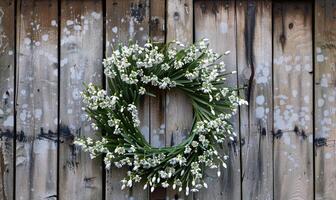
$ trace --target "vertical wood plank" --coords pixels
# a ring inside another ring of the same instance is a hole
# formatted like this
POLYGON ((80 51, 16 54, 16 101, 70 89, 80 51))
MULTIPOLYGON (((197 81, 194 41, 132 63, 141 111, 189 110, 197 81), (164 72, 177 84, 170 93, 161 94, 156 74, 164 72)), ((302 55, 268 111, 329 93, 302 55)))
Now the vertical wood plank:
POLYGON ((59 187, 59 199, 102 199, 102 168, 100 159, 91 160, 88 153, 83 152, 73 144, 74 137, 88 136, 93 137, 95 136, 94 130, 90 127, 90 123, 85 116, 85 112, 81 108, 84 106, 79 93, 84 89, 83 83, 93 82, 99 85, 102 83, 102 52, 103 48, 102 43, 103 23, 101 1, 90 1, 88 0, 79 2, 75 0, 66 0, 61 3, 61 55, 60 100, 60 161, 59 166, 60 174, 59 187))
POLYGON ((312 115, 313 102, 312 91, 312 26, 312 7, 311 2, 298 1, 284 2, 275 3, 274 8, 274 52, 274 58, 273 62, 274 70, 274 130, 275 137, 274 142, 274 199, 284 199, 288 200, 295 199, 304 199, 308 200, 313 199, 313 186, 314 182, 313 173, 313 163, 312 124, 313 120, 312 115))
POLYGON ((0 157, 0 199, 6 200, 8 199, 12 199, 13 191, 13 146, 14 124, 14 50, 14 30, 15 26, 14 21, 14 0, 0 1, 0 99, 0 157))
POLYGON ((22 0, 18 2, 18 22, 17 26, 18 30, 17 47, 18 54, 17 93, 17 122, 16 161, 16 181, 15 190, 17 199, 56 199, 57 151, 57 128, 58 82, 57 43, 58 39, 57 32, 57 13, 58 7, 57 0, 41 1, 22 0))
MULTIPOLYGON (((166 121, 165 126, 165 142, 166 146, 170 146, 175 145, 183 141, 187 136, 191 129, 193 116, 192 112, 192 108, 190 100, 182 92, 178 90, 173 89, 166 92, 165 111, 165 117, 166 121)), ((167 42, 177 40, 185 44, 191 44, 193 41, 193 0, 167 0, 167 42)), ((184 194, 185 192, 178 193, 178 192, 171 189, 167 189, 166 194, 166 199, 172 199, 187 198, 184 194)))
MULTIPOLYGON (((165 147, 165 131, 166 133, 165 126, 166 117, 165 112, 165 108, 166 96, 165 98, 166 91, 161 90, 157 88, 151 88, 152 92, 157 96, 155 97, 149 97, 150 101, 150 144, 154 147, 165 147)), ((165 43, 165 10, 166 12, 165 0, 151 0, 150 9, 150 32, 151 40, 158 43, 165 43)), ((157 188, 149 195, 149 199, 154 200, 160 199, 164 199, 165 197, 166 190, 162 188, 157 188)))
MULTIPOLYGON (((114 48, 116 48, 118 44, 127 44, 130 39, 137 42, 142 45, 147 41, 149 34, 149 0, 106 0, 106 47, 107 57, 111 54, 114 48)), ((148 199, 148 192, 143 190, 141 185, 137 185, 130 190, 124 189, 126 190, 121 191, 121 185, 120 180, 126 175, 127 169, 119 169, 113 168, 107 171, 106 176, 106 199, 120 200, 125 199, 148 199)), ((141 121, 141 130, 145 137, 149 140, 149 98, 144 98, 141 103, 139 110, 139 117, 141 121)))
POLYGON ((316 194, 315 198, 318 200, 327 199, 335 199, 336 183, 335 179, 336 175, 336 153, 336 101, 335 102, 336 95, 336 42, 336 2, 331 0, 323 0, 315 2, 315 55, 315 108, 315 143, 316 150, 315 165, 315 184, 316 194))
POLYGON ((150 28, 149 33, 151 38, 149 38, 155 42, 162 43, 166 42, 165 41, 165 30, 166 22, 165 18, 166 4, 165 0, 151 0, 150 3, 150 28))
MULTIPOLYGON (((235 9, 235 1, 217 1, 213 0, 209 1, 202 0, 202 1, 195 1, 195 39, 199 40, 203 38, 209 38, 210 48, 219 54, 223 54, 227 51, 231 51, 231 53, 222 59, 226 64, 228 72, 235 71, 237 70, 236 63, 236 32, 235 9)), ((239 144, 231 141, 226 141, 229 143, 225 147, 226 152, 230 157, 227 169, 222 169, 224 175, 218 178, 215 170, 209 170, 207 173, 208 177, 207 182, 210 187, 208 189, 202 190, 197 195, 196 199, 241 199, 240 188, 240 151, 239 144)), ((237 75, 231 75, 226 82, 227 85, 233 87, 237 87, 237 75)), ((231 119, 234 126, 235 131, 238 135, 239 130, 238 114, 231 119)), ((235 141, 239 141, 238 136, 235 141)))
POLYGON ((240 124, 242 147, 242 195, 243 199, 262 199, 269 200, 273 199, 273 149, 272 118, 273 118, 272 91, 272 1, 267 1, 256 0, 252 1, 237 1, 237 43, 239 87, 245 89, 240 92, 240 96, 249 101, 249 106, 240 107, 240 124))

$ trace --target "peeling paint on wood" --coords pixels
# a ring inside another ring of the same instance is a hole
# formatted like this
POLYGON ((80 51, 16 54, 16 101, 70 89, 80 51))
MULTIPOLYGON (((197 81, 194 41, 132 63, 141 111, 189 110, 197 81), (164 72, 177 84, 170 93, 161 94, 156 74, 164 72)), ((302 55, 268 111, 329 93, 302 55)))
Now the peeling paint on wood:
MULTIPOLYGON (((237 37, 236 39, 235 3, 232 1, 217 1, 213 0, 209 1, 195 1, 195 40, 197 41, 203 38, 209 38, 210 47, 216 52, 223 55, 225 52, 230 51, 230 55, 223 56, 222 60, 223 60, 227 67, 227 72, 237 71, 236 60, 236 45, 237 37)), ((227 141, 227 145, 225 145, 224 151, 230 158, 227 164, 227 169, 222 168, 223 175, 219 178, 217 178, 215 170, 209 170, 206 172, 208 177, 206 178, 209 188, 205 190, 201 190, 200 193, 193 195, 198 199, 241 199, 241 190, 240 181, 241 177, 240 160, 239 127, 239 119, 237 114, 231 119, 237 136, 234 141, 227 141)), ((226 81, 227 86, 233 87, 237 87, 237 76, 232 74, 226 81)))
MULTIPOLYGON (((57 119, 57 95, 58 87, 57 64, 57 28, 50 25, 50 21, 57 18, 58 5, 56 0, 44 1, 29 1, 23 0, 18 2, 18 11, 20 14, 17 19, 17 42, 18 46, 17 77, 17 119, 16 123, 18 133, 23 133, 21 140, 19 134, 16 143, 16 179, 15 190, 17 199, 42 199, 56 194, 57 174, 57 143, 53 140, 46 138, 38 138, 42 130, 50 130, 50 133, 57 133, 57 123, 54 123, 54 119, 57 119), (48 41, 43 41, 42 36, 46 34, 50 35, 48 41)), ((52 137, 56 138, 57 134, 52 137)))
POLYGON ((312 11, 310 2, 298 2, 274 3, 274 44, 274 58, 273 62, 274 78, 274 83, 273 88, 274 94, 274 109, 273 113, 274 121, 274 131, 282 130, 283 135, 278 139, 274 140, 274 199, 313 199, 313 186, 314 182, 313 171, 313 150, 312 139, 313 129, 312 125, 313 119, 312 113, 313 109, 312 78, 312 43, 312 11), (295 133, 302 133, 301 129, 308 138, 307 139, 295 133))
POLYGON ((0 199, 6 200, 13 198, 13 171, 14 173, 13 164, 13 147, 14 125, 14 54, 14 29, 15 25, 14 20, 14 1, 10 0, 0 1, 0 181, 0 199))
POLYGON ((335 199, 336 184, 335 181, 336 168, 335 170, 336 162, 336 147, 335 143, 336 137, 336 67, 336 32, 334 27, 336 26, 336 5, 335 1, 329 0, 324 0, 320 1, 316 1, 315 8, 315 47, 314 51, 315 59, 315 116, 315 138, 314 140, 316 145, 315 164, 315 199, 335 199))
POLYGON ((240 93, 243 98, 249 100, 249 106, 240 107, 240 127, 242 140, 244 140, 244 145, 242 145, 242 179, 243 199, 262 199, 269 200, 273 198, 273 181, 272 144, 273 139, 272 130, 272 97, 272 80, 272 46, 270 45, 272 41, 272 1, 237 1, 237 22, 238 64, 239 87, 245 88, 240 93))
POLYGON ((79 147, 73 145, 74 137, 88 136, 95 137, 94 130, 91 128, 85 112, 81 109, 84 105, 80 96, 80 92, 84 89, 83 83, 93 82, 98 85, 102 85, 102 64, 103 48, 102 44, 103 38, 103 24, 102 1, 84 1, 79 4, 76 0, 66 0, 61 3, 61 47, 61 59, 60 105, 60 120, 61 124, 60 129, 60 157, 59 170, 60 175, 59 186, 60 188, 59 199, 99 199, 103 196, 101 159, 97 159, 91 160, 89 154, 81 151, 79 147))

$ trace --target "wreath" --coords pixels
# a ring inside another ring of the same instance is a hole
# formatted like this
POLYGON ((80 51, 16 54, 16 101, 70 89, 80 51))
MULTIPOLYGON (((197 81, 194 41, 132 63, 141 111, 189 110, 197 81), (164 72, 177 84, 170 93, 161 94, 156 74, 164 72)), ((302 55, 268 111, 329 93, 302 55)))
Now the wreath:
POLYGON ((237 110, 238 105, 248 103, 237 96, 237 88, 229 88, 224 85, 227 76, 236 72, 226 72, 224 61, 220 62, 221 56, 209 49, 209 45, 206 38, 187 47, 176 41, 161 45, 149 42, 142 47, 135 43, 130 42, 128 46, 120 46, 114 50, 111 57, 104 59, 104 71, 108 84, 108 91, 104 90, 90 83, 82 93, 83 100, 86 105, 85 109, 93 127, 103 133, 99 139, 85 138, 76 139, 75 144, 80 145, 84 151, 88 151, 92 159, 103 154, 107 170, 113 165, 119 168, 124 166, 128 167, 127 175, 121 180, 122 188, 131 187, 136 183, 144 183, 144 189, 149 188, 152 192, 157 187, 171 187, 180 191, 184 188, 188 196, 189 191, 196 192, 203 188, 208 188, 205 179, 205 169, 210 168, 216 168, 220 177, 220 166, 226 167, 227 155, 221 151, 225 140, 234 138, 235 134, 230 119, 237 110), (184 92, 191 100, 194 114, 192 128, 187 138, 181 143, 175 146, 158 148, 152 147, 145 139, 139 129, 140 123, 137 106, 142 96, 147 95, 155 97, 150 91, 151 86, 164 90, 168 90, 172 88, 177 88, 184 92))

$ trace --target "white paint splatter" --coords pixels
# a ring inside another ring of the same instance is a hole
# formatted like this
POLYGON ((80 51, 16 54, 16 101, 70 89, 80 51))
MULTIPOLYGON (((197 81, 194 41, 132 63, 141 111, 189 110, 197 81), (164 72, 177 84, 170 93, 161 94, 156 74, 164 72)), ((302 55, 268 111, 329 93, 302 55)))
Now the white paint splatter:
POLYGON ((60 66, 62 67, 68 63, 68 58, 65 58, 61 60, 60 66))
POLYGON ((312 68, 311 64, 308 64, 308 63, 304 65, 304 69, 309 72, 313 69, 312 68))
POLYGON ((31 39, 29 38, 24 38, 24 44, 29 45, 31 44, 31 39))
POLYGON ((258 96, 256 98, 256 102, 259 106, 260 105, 264 104, 265 101, 265 97, 262 95, 258 96))
POLYGON ((74 24, 74 21, 70 20, 67 20, 66 23, 67 26, 70 26, 74 24))
POLYGON ((316 50, 317 53, 321 53, 322 51, 320 47, 317 47, 316 50))
POLYGON ((8 55, 13 55, 13 51, 11 50, 9 50, 8 53, 8 55))
POLYGON ((118 31, 118 27, 114 26, 112 29, 113 34, 114 33, 117 33, 118 31))
POLYGON ((258 65, 256 68, 256 83, 259 84, 266 84, 268 82, 270 73, 269 70, 269 64, 265 63, 265 64, 258 65))
POLYGON ((325 153, 325 159, 330 159, 332 156, 332 154, 328 152, 329 153, 325 153))
POLYGON ((39 50, 39 55, 44 56, 48 59, 50 65, 55 64, 58 62, 57 57, 55 55, 43 50, 41 50, 40 52, 39 50))
MULTIPOLYGON (((75 70, 77 69, 73 67, 73 68, 70 69, 70 75, 71 79, 76 80, 82 80, 82 79, 84 72, 83 70, 75 70)), ((83 69, 85 68, 81 68, 79 69, 83 69)))
POLYGON ((318 100, 318 107, 322 107, 323 106, 325 102, 324 99, 320 98, 318 100))
POLYGON ((91 16, 95 19, 97 20, 101 18, 101 13, 98 13, 94 11, 94 12, 91 13, 91 16))
POLYGON ((20 92, 22 96, 26 96, 26 90, 22 89, 20 92))
POLYGON ((13 127, 14 123, 14 119, 13 116, 8 116, 7 118, 3 123, 4 127, 13 127))
POLYGON ((55 20, 51 20, 51 25, 53 26, 57 26, 57 21, 55 20))
POLYGON ((42 40, 44 41, 48 41, 49 35, 48 34, 44 34, 43 36, 42 34, 42 40))
POLYGON ((72 96, 74 100, 78 100, 80 97, 80 92, 78 88, 74 88, 74 90, 72 92, 72 96))
POLYGON ((133 39, 135 34, 134 29, 134 18, 132 17, 129 22, 129 32, 128 30, 130 38, 133 39))
POLYGON ((35 110, 34 114, 36 119, 41 119, 42 114, 42 110, 40 109, 35 109, 35 110))
POLYGON ((19 116, 22 121, 25 121, 27 117, 27 111, 25 110, 23 110, 20 114, 19 116))
POLYGON ((74 28, 75 31, 81 31, 82 27, 81 29, 81 25, 75 25, 74 28))
POLYGON ((328 87, 328 80, 325 74, 323 74, 321 79, 320 82, 321 87, 328 87))
POLYGON ((292 96, 295 97, 297 97, 298 91, 297 90, 293 90, 292 92, 292 96))
POLYGON ((80 118, 82 122, 89 120, 88 119, 88 118, 87 114, 83 114, 85 113, 81 114, 80 118))
POLYGON ((318 54, 316 58, 317 62, 324 62, 325 58, 324 59, 324 55, 320 54, 319 55, 318 54))

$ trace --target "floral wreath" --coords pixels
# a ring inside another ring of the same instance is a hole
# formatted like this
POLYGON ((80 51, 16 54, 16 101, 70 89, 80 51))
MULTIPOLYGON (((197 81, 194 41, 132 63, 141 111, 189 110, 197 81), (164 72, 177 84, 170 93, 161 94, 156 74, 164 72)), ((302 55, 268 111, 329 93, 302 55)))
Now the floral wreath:
POLYGON ((157 187, 171 187, 180 191, 184 188, 187 196, 189 191, 196 192, 208 186, 205 180, 205 169, 210 168, 216 168, 220 177, 220 166, 226 167, 227 155, 219 150, 223 148, 224 141, 228 138, 233 140, 235 134, 230 119, 237 110, 238 105, 248 104, 237 96, 237 89, 225 87, 224 83, 227 76, 236 72, 226 72, 224 62, 219 62, 221 56, 209 49, 207 38, 186 47, 182 43, 174 41, 163 45, 148 42, 142 47, 135 43, 131 43, 127 46, 120 46, 113 52, 111 57, 104 60, 104 70, 108 83, 108 92, 90 83, 82 94, 83 100, 86 105, 85 109, 90 120, 94 121, 92 126, 103 133, 100 139, 84 138, 79 138, 74 142, 81 146, 83 150, 90 153, 92 159, 104 153, 104 161, 107 169, 113 165, 119 168, 124 166, 128 167, 127 175, 121 180, 122 188, 131 187, 136 183, 142 182, 145 190, 148 186, 152 192, 157 187), (190 98, 194 114, 192 128, 187 138, 181 143, 175 146, 158 148, 152 147, 145 139, 139 130, 140 122, 137 109, 141 96, 147 95, 154 96, 149 90, 152 86, 164 90, 168 90, 176 87, 190 98))

